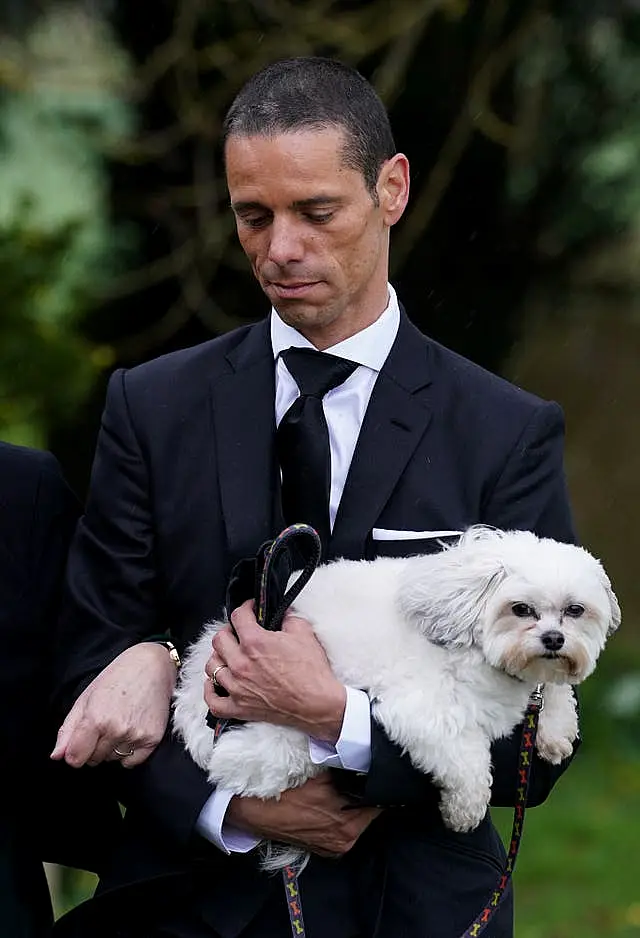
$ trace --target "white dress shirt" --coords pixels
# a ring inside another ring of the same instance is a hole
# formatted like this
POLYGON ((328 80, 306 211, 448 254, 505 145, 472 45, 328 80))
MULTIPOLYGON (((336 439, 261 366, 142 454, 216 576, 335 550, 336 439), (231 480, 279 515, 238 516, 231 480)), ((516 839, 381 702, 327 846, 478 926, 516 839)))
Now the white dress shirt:
MULTIPOLYGON (((398 301, 393 287, 388 284, 389 301, 385 310, 373 324, 347 339, 326 350, 333 355, 357 362, 358 366, 345 382, 327 393, 323 399, 323 408, 328 427, 331 457, 330 524, 332 529, 363 420, 375 382, 396 338, 400 320, 398 301)), ((314 763, 366 772, 370 763, 370 703, 365 691, 346 687, 347 698, 340 737, 334 746, 310 737, 310 755, 314 763)), ((233 793, 217 788, 203 807, 196 825, 198 832, 225 852, 248 852, 261 840, 224 822, 224 817, 233 793)), ((279 353, 291 347, 315 348, 304 336, 281 319, 273 308, 271 314, 271 340, 276 368, 275 416, 277 426, 300 392, 279 353)))

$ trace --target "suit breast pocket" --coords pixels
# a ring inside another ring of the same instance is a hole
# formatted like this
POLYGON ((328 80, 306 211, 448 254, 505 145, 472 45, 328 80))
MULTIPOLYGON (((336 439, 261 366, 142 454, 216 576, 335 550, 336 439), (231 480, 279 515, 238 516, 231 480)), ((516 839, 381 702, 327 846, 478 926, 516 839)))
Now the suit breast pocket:
POLYGON ((453 530, 423 531, 410 531, 374 528, 371 533, 367 547, 367 559, 374 559, 378 557, 408 557, 439 552, 446 547, 457 542, 462 532, 453 530))

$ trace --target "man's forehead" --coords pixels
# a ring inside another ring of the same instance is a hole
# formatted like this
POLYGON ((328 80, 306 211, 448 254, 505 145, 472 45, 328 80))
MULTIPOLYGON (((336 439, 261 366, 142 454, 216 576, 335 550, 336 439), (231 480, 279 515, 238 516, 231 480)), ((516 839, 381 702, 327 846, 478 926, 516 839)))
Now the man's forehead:
POLYGON ((225 141, 225 154, 228 152, 230 145, 246 143, 250 144, 265 141, 285 146, 296 138, 302 141, 330 141, 339 149, 347 143, 347 133, 343 126, 331 123, 310 122, 289 128, 273 127, 258 131, 232 130, 225 141))
POLYGON ((227 177, 237 172, 249 171, 258 172, 269 169, 281 171, 285 168, 293 172, 309 171, 326 169, 330 166, 346 168, 344 157, 346 145, 346 136, 340 128, 330 127, 313 127, 278 133, 242 134, 232 134, 225 143, 225 166, 227 177))
POLYGON ((225 167, 228 187, 233 207, 237 210, 238 203, 254 203, 265 204, 274 201, 282 205, 297 207, 312 206, 345 199, 348 194, 360 191, 358 176, 364 189, 362 174, 348 165, 343 156, 344 138, 343 133, 330 129, 315 129, 272 135, 233 135, 227 142, 225 167))

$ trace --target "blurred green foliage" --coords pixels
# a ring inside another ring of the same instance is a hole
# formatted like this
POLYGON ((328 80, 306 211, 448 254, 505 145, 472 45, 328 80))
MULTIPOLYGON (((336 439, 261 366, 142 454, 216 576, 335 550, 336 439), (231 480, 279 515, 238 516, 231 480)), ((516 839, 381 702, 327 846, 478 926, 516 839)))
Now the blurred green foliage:
POLYGON ((20 41, 0 33, 0 77, 6 80, 0 99, 0 436, 14 442, 46 447, 52 427, 70 422, 102 370, 113 363, 113 351, 106 345, 91 344, 84 336, 84 325, 105 286, 122 265, 132 244, 130 233, 111 224, 104 155, 106 147, 124 138, 132 126, 131 110, 113 90, 126 74, 126 56, 114 43, 103 19, 86 15, 80 3, 47 7, 20 41))
POLYGON ((611 12, 604 5, 590 18, 588 4, 581 10, 576 5, 574 13, 546 19, 534 41, 528 46, 518 66, 519 107, 532 117, 522 148, 517 151, 509 178, 509 193, 516 203, 535 199, 537 190, 555 173, 560 183, 545 234, 544 249, 557 255, 595 239, 600 240, 638 226, 640 210, 640 16, 630 3, 624 17, 624 4, 611 4, 611 12))
POLYGON ((79 328, 82 312, 86 309, 87 299, 78 292, 66 291, 64 307, 56 299, 69 254, 73 252, 78 229, 71 223, 50 232, 31 226, 26 208, 21 219, 0 229, 0 307, 3 311, 0 346, 0 433, 4 439, 27 445, 46 446, 49 427, 69 421, 91 387, 97 372, 111 363, 110 349, 92 345, 82 337, 79 328))

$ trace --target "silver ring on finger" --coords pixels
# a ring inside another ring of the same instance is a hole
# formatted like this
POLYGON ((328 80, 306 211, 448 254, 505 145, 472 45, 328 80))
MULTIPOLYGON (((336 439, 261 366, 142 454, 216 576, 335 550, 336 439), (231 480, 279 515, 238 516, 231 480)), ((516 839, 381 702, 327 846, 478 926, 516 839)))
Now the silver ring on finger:
POLYGON ((118 746, 114 746, 112 750, 114 754, 120 758, 125 758, 129 757, 133 755, 135 751, 135 747, 131 745, 128 751, 123 751, 118 748, 118 746))
POLYGON ((227 665, 223 664, 216 667, 213 671, 211 677, 211 681, 214 687, 218 688, 223 686, 218 682, 217 677, 217 673, 224 668, 228 667, 227 665))

